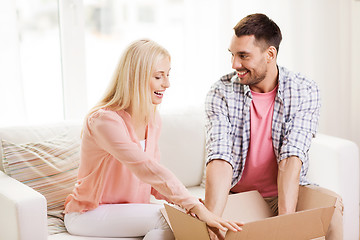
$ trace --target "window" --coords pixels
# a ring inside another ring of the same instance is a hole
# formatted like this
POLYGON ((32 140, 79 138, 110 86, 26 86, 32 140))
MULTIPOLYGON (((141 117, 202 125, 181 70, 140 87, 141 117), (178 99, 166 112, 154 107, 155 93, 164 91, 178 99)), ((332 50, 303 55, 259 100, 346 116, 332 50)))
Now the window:
MULTIPOLYGON (((180 78, 184 70, 185 25, 184 11, 185 5, 183 0, 162 0, 156 1, 134 0, 130 1, 124 0, 112 0, 102 1, 84 0, 86 59, 86 68, 88 100, 89 108, 93 106, 100 98, 104 92, 110 80, 124 48, 133 41, 142 38, 148 38, 157 42, 169 50, 172 57, 172 67, 170 80, 172 85, 177 85, 173 79, 180 78)), ((179 101, 174 101, 174 97, 167 93, 165 102, 171 100, 173 104, 179 101)), ((167 91, 170 92, 172 88, 167 91)))
POLYGON ((5 113, 1 117, 0 123, 3 125, 18 123, 31 122, 37 123, 45 121, 52 121, 63 119, 63 106, 61 72, 61 65, 58 11, 57 0, 41 0, 33 1, 19 0, 17 1, 3 1, 1 7, 5 13, 1 15, 0 25, 2 30, 0 33, 3 42, 0 47, 1 55, 1 65, 3 66, 0 71, 1 97, 1 106, 5 113))
POLYGON ((19 0, 1 2, 1 39, 5 39, 5 43, 0 44, 2 66, 10 66, 0 70, 0 103, 6 114, 0 120, 2 125, 15 123, 56 121, 66 119, 81 119, 89 109, 98 101, 108 84, 123 49, 131 42, 140 38, 150 38, 167 48, 172 56, 171 85, 159 110, 168 111, 179 111, 179 109, 202 105, 207 91, 212 83, 224 73, 223 66, 230 68, 227 50, 228 38, 220 37, 224 35, 220 23, 228 20, 220 15, 226 5, 217 0, 199 0, 195 1, 183 0, 71 0, 67 1, 49 0, 19 0), (222 39, 226 40, 222 45, 222 39))

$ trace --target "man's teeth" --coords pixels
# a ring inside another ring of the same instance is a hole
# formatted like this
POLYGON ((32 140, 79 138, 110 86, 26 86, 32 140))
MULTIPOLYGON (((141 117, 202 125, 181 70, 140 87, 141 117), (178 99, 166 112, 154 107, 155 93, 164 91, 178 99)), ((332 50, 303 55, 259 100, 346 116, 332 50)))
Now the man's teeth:
POLYGON ((247 71, 243 71, 241 72, 237 72, 241 75, 243 75, 247 73, 247 71))

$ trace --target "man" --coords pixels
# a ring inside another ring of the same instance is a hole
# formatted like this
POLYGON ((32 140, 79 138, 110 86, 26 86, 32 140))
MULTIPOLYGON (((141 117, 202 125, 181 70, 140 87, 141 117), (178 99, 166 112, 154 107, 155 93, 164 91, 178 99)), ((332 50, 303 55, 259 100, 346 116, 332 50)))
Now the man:
MULTIPOLYGON (((205 203, 209 210, 221 216, 227 201, 227 197, 230 192, 242 192, 257 189, 277 215, 295 213, 300 185, 310 187, 337 196, 339 200, 326 239, 342 239, 342 205, 340 197, 328 190, 309 184, 306 178, 309 163, 308 152, 311 142, 317 130, 320 106, 320 98, 317 84, 301 75, 291 72, 285 68, 278 66, 276 61, 282 36, 279 27, 264 14, 253 14, 244 18, 234 27, 235 33, 231 40, 229 51, 232 56, 232 67, 235 71, 224 76, 213 85, 206 98, 206 120, 207 140, 206 145, 208 157, 206 171, 206 190, 205 203)), ((211 234, 212 239, 223 239, 222 235, 214 230, 211 234)))

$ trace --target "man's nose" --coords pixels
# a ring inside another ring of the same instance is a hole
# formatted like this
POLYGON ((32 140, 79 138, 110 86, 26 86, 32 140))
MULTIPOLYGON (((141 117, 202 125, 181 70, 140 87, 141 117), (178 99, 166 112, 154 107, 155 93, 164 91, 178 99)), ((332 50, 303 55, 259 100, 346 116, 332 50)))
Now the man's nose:
POLYGON ((236 69, 240 69, 242 67, 241 60, 240 61, 239 57, 234 57, 232 60, 232 68, 236 70, 236 69))

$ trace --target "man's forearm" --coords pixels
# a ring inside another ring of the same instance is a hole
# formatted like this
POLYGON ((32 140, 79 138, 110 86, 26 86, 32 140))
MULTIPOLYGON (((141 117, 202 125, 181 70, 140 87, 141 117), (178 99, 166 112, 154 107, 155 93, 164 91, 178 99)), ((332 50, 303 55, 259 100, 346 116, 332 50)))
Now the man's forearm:
POLYGON ((232 166, 228 162, 221 160, 212 160, 207 166, 206 171, 205 206, 212 212, 220 216, 221 216, 224 210, 227 200, 229 192, 231 187, 232 175, 232 166))
POLYGON ((297 157, 293 156, 288 158, 281 161, 279 165, 278 176, 278 207, 279 215, 281 215, 295 212, 298 198, 299 184, 300 172, 302 164, 301 160, 297 157))

